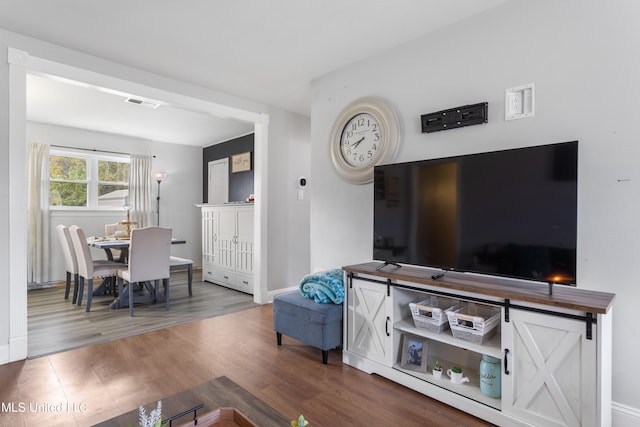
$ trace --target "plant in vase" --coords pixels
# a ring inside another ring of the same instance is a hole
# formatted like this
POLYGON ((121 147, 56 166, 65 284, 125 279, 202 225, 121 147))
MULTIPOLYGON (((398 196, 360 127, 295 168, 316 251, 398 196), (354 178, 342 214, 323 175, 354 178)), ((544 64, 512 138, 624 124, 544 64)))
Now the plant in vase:
POLYGON ((441 378, 442 373, 442 369, 441 365, 439 361, 436 361, 433 366, 432 371, 433 375, 437 378, 441 378))
POLYGON ((161 401, 158 401, 156 409, 152 410, 149 415, 147 415, 144 407, 142 406, 139 407, 139 415, 140 427, 161 427, 162 423, 162 414, 161 416, 162 406, 161 401))
POLYGON ((447 374, 450 378, 452 383, 457 384, 462 384, 470 381, 468 377, 463 377, 463 372, 461 368, 457 366, 455 366, 450 369, 447 370, 447 374))
POLYGON ((291 426, 294 427, 304 427, 308 425, 310 423, 306 420, 305 420, 303 415, 300 415, 299 419, 296 421, 297 420, 292 420, 291 422, 291 426))

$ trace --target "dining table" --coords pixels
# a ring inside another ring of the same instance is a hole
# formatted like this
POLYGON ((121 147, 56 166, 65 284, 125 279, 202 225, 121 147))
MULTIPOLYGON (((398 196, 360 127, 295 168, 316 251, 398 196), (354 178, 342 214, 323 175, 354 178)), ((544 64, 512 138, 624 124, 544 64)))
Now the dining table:
MULTIPOLYGON (((112 249, 120 250, 124 254, 128 253, 128 249, 130 244, 130 239, 113 237, 90 237, 86 240, 90 246, 104 250, 109 260, 113 261, 126 262, 126 254, 123 258, 122 253, 118 260, 115 260, 113 254, 112 249)), ((174 244, 185 244, 186 240, 178 238, 172 238, 171 243, 174 244)))
MULTIPOLYGON (((126 268, 130 239, 117 237, 89 237, 87 240, 88 245, 92 247, 104 250, 109 260, 123 263, 123 269, 126 268), (120 256, 116 259, 114 258, 113 249, 121 250, 120 256)), ((128 307, 128 296, 126 292, 116 292, 116 284, 114 278, 106 278, 98 288, 93 292, 93 296, 103 296, 112 293, 115 298, 109 307, 113 309, 128 307)), ((144 296, 139 296, 134 298, 134 302, 142 302, 151 300, 156 301, 164 301, 164 297, 153 292, 151 284, 145 284, 140 286, 141 290, 146 287, 152 295, 144 296)), ((171 244, 186 244, 186 240, 172 237, 171 244)))

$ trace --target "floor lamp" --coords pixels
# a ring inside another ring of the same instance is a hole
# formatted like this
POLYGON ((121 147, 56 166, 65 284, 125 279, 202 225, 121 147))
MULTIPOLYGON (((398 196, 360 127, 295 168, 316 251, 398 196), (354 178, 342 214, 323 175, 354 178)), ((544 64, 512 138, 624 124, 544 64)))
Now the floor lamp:
POLYGON ((167 178, 168 174, 165 172, 156 172, 154 176, 156 181, 158 185, 157 196, 156 210, 157 218, 157 226, 160 226, 160 184, 167 178))

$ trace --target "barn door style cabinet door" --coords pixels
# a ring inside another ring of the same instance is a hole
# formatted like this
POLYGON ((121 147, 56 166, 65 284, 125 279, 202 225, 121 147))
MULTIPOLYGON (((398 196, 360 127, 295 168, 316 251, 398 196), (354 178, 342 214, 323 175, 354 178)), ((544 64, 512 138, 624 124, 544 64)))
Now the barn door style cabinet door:
POLYGON ((253 294, 254 246, 254 210, 252 205, 243 205, 202 206, 203 230, 203 279, 218 284, 238 290, 246 293, 253 294))
POLYGON ((600 426, 597 401, 598 380, 597 351, 598 336, 596 332, 597 324, 592 327, 592 339, 587 339, 585 322, 551 315, 512 309, 509 313, 509 322, 503 322, 502 339, 505 354, 504 359, 502 408, 504 412, 536 425, 557 426, 600 426))
POLYGON ((347 341, 346 347, 348 351, 368 359, 388 366, 392 366, 392 350, 391 346, 392 340, 391 298, 387 293, 386 287, 360 279, 348 280, 348 289, 347 320, 346 324, 348 329, 345 334, 347 341))
POLYGON ((375 373, 459 409, 500 426, 575 426, 610 427, 612 422, 611 409, 612 307, 616 295, 556 285, 551 294, 546 284, 505 281, 498 278, 449 274, 438 278, 433 270, 408 266, 380 270, 378 261, 344 267, 346 287, 343 362, 368 373, 375 373), (468 381, 462 384, 432 375, 431 369, 437 359, 445 369, 455 366, 463 367, 468 381), (407 364, 405 341, 421 343, 421 363, 407 364), (451 311, 448 328, 440 328, 440 316, 434 316, 435 308, 451 311), (415 322, 417 304, 432 315, 417 314, 428 326, 415 322), (490 359, 490 377, 481 375, 485 361, 490 359), (497 374, 500 381, 497 392, 493 380, 497 374), (451 317, 465 321, 451 323, 451 317), (486 378, 492 378, 489 390, 486 378))

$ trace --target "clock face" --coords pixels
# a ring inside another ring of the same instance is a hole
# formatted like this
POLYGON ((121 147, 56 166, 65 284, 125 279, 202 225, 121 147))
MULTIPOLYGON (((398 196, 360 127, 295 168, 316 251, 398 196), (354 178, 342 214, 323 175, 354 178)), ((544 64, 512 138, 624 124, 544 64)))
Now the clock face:
POLYGON ((374 166, 390 161, 394 157, 400 143, 401 135, 398 119, 394 110, 384 99, 376 97, 363 97, 352 102, 343 109, 336 120, 331 131, 330 141, 331 159, 338 174, 349 182, 363 184, 373 181, 374 166))
POLYGON ((374 162, 382 152, 383 146, 383 140, 379 121, 372 115, 368 113, 361 113, 352 117, 343 128, 340 140, 340 151, 343 158, 347 164, 356 167, 362 167, 374 162))

